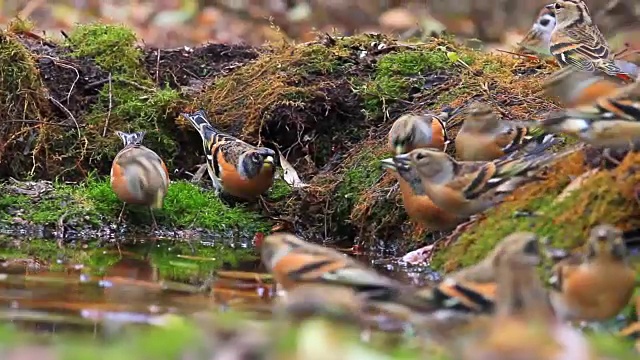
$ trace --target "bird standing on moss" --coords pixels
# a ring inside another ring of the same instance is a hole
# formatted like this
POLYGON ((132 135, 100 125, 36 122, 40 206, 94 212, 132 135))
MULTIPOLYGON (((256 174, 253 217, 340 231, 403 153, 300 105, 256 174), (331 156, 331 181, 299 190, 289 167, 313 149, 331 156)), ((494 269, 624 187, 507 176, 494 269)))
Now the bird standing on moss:
POLYGON ((207 169, 217 194, 222 191, 238 198, 249 200, 254 200, 264 193, 273 185, 276 168, 279 164, 279 160, 274 150, 264 147, 256 147, 227 134, 219 132, 209 122, 203 109, 191 114, 184 113, 181 115, 188 119, 201 136, 205 153, 207 158, 207 169))
POLYGON ((434 148, 445 151, 449 140, 445 129, 447 121, 449 117, 449 113, 443 112, 438 115, 430 114, 419 115, 415 114, 405 114, 399 117, 393 124, 388 135, 390 149, 397 154, 405 153, 417 148, 434 148))
POLYGON ((511 359, 515 360, 532 359, 567 359, 578 360, 595 359, 595 354, 584 337, 578 331, 556 318, 550 305, 548 295, 536 273, 536 267, 541 261, 539 241, 535 234, 527 232, 513 233, 509 238, 519 238, 515 247, 506 247, 494 257, 491 266, 497 282, 495 313, 488 323, 477 332, 477 336, 470 339, 463 345, 460 358, 466 360, 511 359))
POLYGON ((587 250, 583 255, 574 255, 560 261, 553 268, 551 300, 556 312, 561 319, 584 321, 606 320, 618 314, 628 303, 633 293, 635 285, 635 271, 628 263, 626 247, 620 230, 611 225, 605 224, 594 227, 586 244, 587 250))
POLYGON ((457 161, 445 153, 436 150, 426 149, 416 149, 409 153, 395 156, 394 161, 400 166, 415 168, 422 181, 425 192, 435 205, 446 211, 462 216, 471 216, 482 212, 498 203, 520 185, 533 179, 533 175, 540 171, 542 167, 550 164, 561 158, 577 151, 581 147, 575 147, 558 154, 532 154, 512 159, 495 160, 491 162, 481 161, 457 161))
POLYGON ((396 165, 392 158, 381 159, 382 167, 391 171, 399 182, 399 187, 402 197, 405 210, 410 219, 432 231, 446 231, 454 229, 464 218, 445 211, 436 206, 426 194, 423 187, 422 182, 415 169, 396 165))
POLYGON ((141 144, 146 132, 127 133, 116 131, 117 135, 122 139, 124 146, 115 157, 112 164, 110 176, 111 186, 117 197, 124 203, 117 222, 120 223, 126 204, 148 205, 153 222, 153 229, 158 227, 152 210, 161 208, 170 183, 169 174, 164 161, 154 152, 141 144))
POLYGON ((581 0, 557 0, 554 4, 546 5, 549 9, 554 11, 557 23, 551 34, 550 51, 561 67, 572 66, 581 71, 600 72, 627 81, 633 80, 631 76, 619 68, 610 52, 608 43, 598 28, 592 21, 587 5, 581 0))
POLYGON ((473 101, 465 110, 466 115, 460 131, 457 133, 455 141, 456 153, 459 159, 465 161, 491 161, 527 146, 526 151, 534 151, 534 148, 527 145, 541 145, 535 151, 541 151, 555 143, 557 139, 551 134, 545 134, 539 129, 526 127, 514 121, 512 122, 500 120, 489 104, 479 101, 473 101))

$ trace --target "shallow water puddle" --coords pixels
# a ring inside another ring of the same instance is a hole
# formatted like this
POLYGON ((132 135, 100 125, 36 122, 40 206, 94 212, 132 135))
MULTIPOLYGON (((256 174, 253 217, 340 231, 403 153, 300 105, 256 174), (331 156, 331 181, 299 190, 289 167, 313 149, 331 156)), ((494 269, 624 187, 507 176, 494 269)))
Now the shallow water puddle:
POLYGON ((103 246, 98 242, 88 242, 59 248, 54 241, 0 238, 0 321, 11 321, 32 329, 49 331, 63 329, 67 327, 92 329, 101 323, 155 324, 166 314, 187 314, 199 311, 254 304, 258 308, 269 301, 270 291, 265 291, 255 278, 233 274, 238 278, 213 278, 218 270, 255 271, 260 266, 253 250, 199 242, 197 246, 178 240, 140 241, 130 246, 120 247, 110 244, 103 246))
MULTIPOLYGON (((152 325, 161 323, 166 314, 186 315, 201 311, 224 311, 228 309, 248 311, 258 318, 270 317, 270 304, 275 291, 271 278, 260 262, 258 250, 245 244, 173 239, 132 239, 121 242, 129 244, 118 246, 114 243, 89 240, 61 246, 52 240, 0 237, 0 322, 13 322, 26 329, 49 332, 76 330, 96 333, 111 325, 152 325)), ((373 260, 374 255, 356 255, 360 261, 372 264, 379 271, 403 281, 421 285, 429 268, 405 267, 393 260, 373 260)))

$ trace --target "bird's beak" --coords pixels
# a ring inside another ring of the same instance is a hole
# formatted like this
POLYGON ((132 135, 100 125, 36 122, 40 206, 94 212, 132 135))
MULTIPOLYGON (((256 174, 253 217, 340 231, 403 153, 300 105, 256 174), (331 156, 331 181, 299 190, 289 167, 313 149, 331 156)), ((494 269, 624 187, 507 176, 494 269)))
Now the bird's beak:
POLYGON ((382 168, 387 169, 394 171, 397 171, 396 165, 393 159, 394 158, 388 158, 381 160, 381 164, 382 168))
POLYGON ((555 3, 552 3, 547 5, 546 4, 545 8, 551 10, 553 10, 555 5, 555 3))
POLYGON ((409 155, 410 154, 402 154, 394 156, 393 160, 395 164, 396 168, 401 167, 406 169, 410 167, 411 163, 411 159, 409 155))
POLYGON ((163 207, 164 195, 165 195, 163 191, 159 189, 156 194, 155 197, 153 204, 152 203, 151 208, 155 209, 159 209, 163 207))
POLYGON ((263 166, 266 167, 272 167, 274 164, 274 158, 271 156, 266 156, 263 162, 263 166))

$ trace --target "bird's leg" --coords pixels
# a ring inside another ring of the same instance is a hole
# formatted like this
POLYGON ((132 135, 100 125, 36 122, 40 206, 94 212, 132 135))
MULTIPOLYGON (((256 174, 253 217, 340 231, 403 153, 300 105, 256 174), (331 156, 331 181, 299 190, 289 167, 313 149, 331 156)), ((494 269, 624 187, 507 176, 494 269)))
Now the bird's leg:
POLYGON ((269 205, 269 203, 264 195, 260 195, 258 198, 258 203, 259 207, 263 209, 269 214, 271 213, 269 205))
POLYGON ((609 161, 617 166, 619 166, 621 162, 616 159, 611 155, 611 151, 610 148, 605 148, 602 154, 602 155, 604 159, 609 161))
POLYGON ((390 198, 391 194, 397 193, 399 190, 399 182, 396 182, 390 189, 386 196, 386 198, 390 198))
POLYGON ((199 165, 198 164, 199 168, 196 172, 192 177, 191 182, 196 183, 200 182, 205 172, 208 170, 207 163, 204 163, 199 165))
POLYGON ((152 219, 152 226, 151 231, 154 232, 158 229, 157 224, 154 213, 152 208, 149 207, 149 211, 152 219))
POLYGON ((221 181, 215 175, 211 174, 210 175, 214 189, 216 195, 219 196, 223 189, 223 187, 221 181))
POLYGON ((117 223, 118 228, 122 220, 123 215, 126 205, 126 203, 123 203, 123 205, 121 211, 120 211, 117 223))

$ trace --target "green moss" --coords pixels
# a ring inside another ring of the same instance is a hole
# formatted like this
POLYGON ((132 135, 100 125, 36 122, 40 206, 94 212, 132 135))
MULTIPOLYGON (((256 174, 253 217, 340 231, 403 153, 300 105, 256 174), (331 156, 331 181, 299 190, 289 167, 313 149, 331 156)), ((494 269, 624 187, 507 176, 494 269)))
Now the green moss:
POLYGON ((161 216, 166 219, 174 226, 187 227, 191 226, 202 227, 209 230, 222 231, 236 229, 241 229, 245 232, 252 233, 269 230, 269 223, 262 220, 258 214, 249 211, 239 205, 234 207, 227 207, 212 191, 205 191, 187 181, 179 181, 171 184, 161 216))
POLYGON ((374 78, 359 87, 365 98, 365 109, 372 116, 379 114, 383 106, 398 100, 407 100, 409 93, 409 88, 423 88, 428 74, 441 70, 451 69, 456 65, 468 67, 474 64, 479 55, 474 51, 466 48, 454 46, 452 40, 433 40, 425 44, 417 44, 411 49, 405 49, 382 56, 377 62, 374 78))
MULTIPOLYGON (((0 63, 4 64, 0 70, 0 124, 7 120, 34 119, 40 119, 42 112, 48 108, 42 90, 42 83, 32 54, 10 33, 0 29, 0 63)), ((7 134, 18 136, 21 123, 8 123, 3 130, 4 134, 0 134, 0 143, 5 143, 7 134)))
POLYGON ((145 138, 145 145, 155 150, 167 163, 170 168, 178 146, 173 135, 175 128, 173 122, 165 119, 176 116, 178 109, 184 104, 180 92, 169 88, 158 89, 147 72, 142 61, 142 51, 136 45, 135 33, 129 28, 119 25, 94 24, 78 25, 69 35, 67 44, 72 50, 72 56, 92 58, 104 70, 110 73, 111 81, 101 88, 98 100, 92 107, 87 119, 86 136, 90 136, 92 140, 88 147, 91 159, 97 161, 110 161, 121 148, 121 140, 113 134, 115 130, 126 131, 147 131, 145 138))
MULTIPOLYGON (((122 205, 112 190, 108 179, 91 177, 80 185, 55 184, 55 190, 34 202, 22 195, 13 195, 6 193, 0 196, 0 207, 32 223, 40 225, 55 225, 63 214, 68 221, 100 226, 106 222, 111 223, 116 222, 122 205)), ((258 214, 247 210, 241 206, 229 207, 211 192, 207 192, 186 181, 176 181, 171 183, 163 208, 153 212, 160 226, 184 228, 198 227, 220 233, 240 229, 248 235, 269 229, 269 223, 261 219, 258 214)), ((151 224, 151 219, 148 209, 142 206, 128 205, 124 215, 128 222, 135 224, 151 224)))
POLYGON ((72 48, 72 55, 78 57, 89 57, 94 59, 97 64, 106 71, 128 78, 148 80, 148 75, 141 65, 142 61, 142 51, 135 46, 137 39, 133 30, 121 25, 111 25, 96 23, 91 24, 78 24, 69 35, 67 42, 72 48))
POLYGON ((549 171, 549 176, 546 180, 528 185, 520 189, 504 203, 488 211, 485 219, 464 232, 453 245, 442 250, 434 257, 433 266, 448 271, 477 263, 481 259, 503 238, 515 231, 531 231, 550 240, 551 246, 566 249, 572 249, 583 245, 591 228, 601 223, 610 223, 625 229, 632 229, 640 225, 639 210, 635 201, 628 193, 633 192, 634 178, 628 175, 628 166, 633 166, 634 157, 628 157, 620 168, 613 171, 602 171, 585 182, 579 189, 560 201, 556 200, 558 196, 570 182, 570 177, 584 173, 581 154, 564 159, 549 171), (533 212, 539 216, 524 217, 514 215, 518 212, 533 212))
POLYGON ((293 190, 292 186, 282 179, 278 177, 275 181, 268 194, 270 199, 274 201, 279 201, 284 199, 291 194, 293 190))
MULTIPOLYGON (((379 163, 380 159, 389 154, 385 147, 367 146, 362 146, 363 151, 356 154, 344 164, 343 173, 340 182, 335 190, 333 209, 335 209, 335 215, 339 222, 344 223, 345 219, 351 219, 354 211, 359 205, 367 204, 369 202, 362 197, 367 195, 369 190, 380 180, 383 174, 383 170, 379 163)), ((373 219, 368 219, 368 221, 373 221, 373 219)))
POLYGON ((32 31, 35 27, 34 22, 28 19, 23 19, 19 17, 14 17, 9 23, 7 27, 8 31, 15 34, 23 33, 32 31))
POLYGON ((112 130, 106 138, 98 137, 94 143, 93 158, 97 160, 110 161, 113 157, 122 147, 122 143, 119 137, 112 134, 116 130, 130 132, 143 130, 147 132, 144 139, 144 144, 155 151, 165 160, 169 168, 173 166, 172 159, 176 156, 177 146, 175 137, 171 136, 174 130, 171 123, 163 120, 178 109, 181 103, 181 96, 179 92, 170 88, 157 90, 151 89, 147 92, 125 84, 114 86, 111 91, 112 99, 117 99, 114 106, 109 111, 109 95, 110 91, 107 86, 101 90, 98 103, 92 108, 92 114, 88 116, 87 122, 96 129, 101 129, 104 125, 104 119, 109 115, 112 119, 112 130))
POLYGON ((326 75, 332 73, 340 68, 343 64, 335 50, 322 45, 311 45, 300 50, 302 54, 302 60, 298 65, 300 66, 292 70, 299 75, 318 74, 326 75))
POLYGON ((384 104, 400 99, 406 99, 408 91, 411 86, 421 87, 424 83, 424 78, 416 76, 427 72, 450 68, 452 63, 443 51, 423 50, 410 50, 388 54, 380 58, 376 66, 376 70, 374 78, 360 89, 364 95, 365 103, 365 109, 372 114, 378 113, 384 104))

